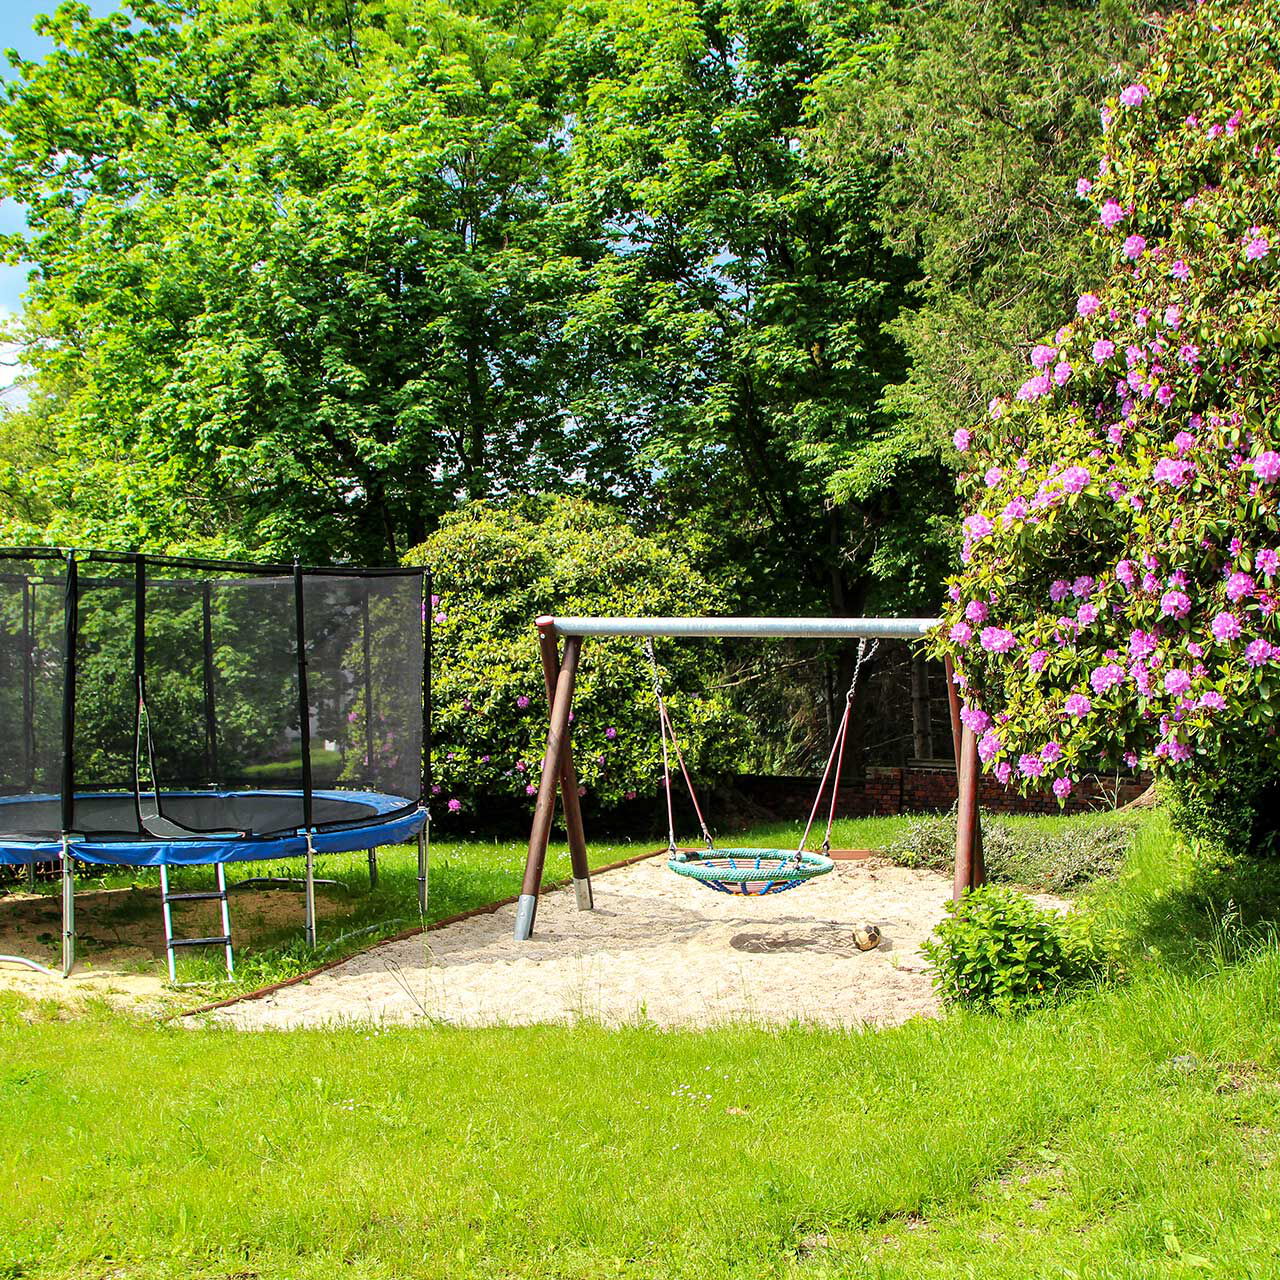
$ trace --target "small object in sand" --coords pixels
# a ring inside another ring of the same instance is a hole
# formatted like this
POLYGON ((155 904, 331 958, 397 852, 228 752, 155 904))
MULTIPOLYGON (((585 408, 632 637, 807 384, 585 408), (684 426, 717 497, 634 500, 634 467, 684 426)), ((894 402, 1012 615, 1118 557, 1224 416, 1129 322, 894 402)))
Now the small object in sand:
POLYGON ((854 928, 853 935, 855 943, 860 950, 867 951, 874 949, 878 946, 881 939, 880 929, 876 925, 869 923, 861 923, 854 928))

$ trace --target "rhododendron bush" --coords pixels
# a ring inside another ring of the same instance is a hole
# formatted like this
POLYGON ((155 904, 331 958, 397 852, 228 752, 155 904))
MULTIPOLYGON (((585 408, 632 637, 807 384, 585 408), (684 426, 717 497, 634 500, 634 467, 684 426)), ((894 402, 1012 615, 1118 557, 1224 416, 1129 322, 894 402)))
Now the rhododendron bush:
POLYGON ((954 440, 967 461, 962 569, 952 581, 939 647, 953 657, 981 759, 1006 784, 1048 786, 1064 798, 1084 770, 1141 767, 1188 776, 1218 776, 1224 760, 1249 760, 1274 773, 1280 756, 1280 291, 1280 6, 1257 2, 1205 4, 1170 21, 1147 71, 1103 107, 1101 159, 1075 190, 1096 212, 1096 232, 1110 250, 1111 272, 1080 297, 1062 327, 1031 350, 1025 380, 991 405, 988 421, 954 440))
MULTIPOLYGON (((608 509, 579 499, 546 497, 501 504, 475 502, 450 515, 432 537, 405 558, 432 567, 433 814, 470 824, 506 797, 525 817, 540 776, 549 713, 534 621, 541 614, 681 615, 724 611, 720 597, 677 548, 639 534, 608 509)), ((573 743, 578 776, 587 804, 610 807, 655 791, 662 771, 651 671, 636 640, 593 639, 584 646, 575 700, 573 743)), ((721 658, 714 643, 658 642, 657 656, 690 769, 723 770, 738 750, 737 723, 716 683, 721 658)))

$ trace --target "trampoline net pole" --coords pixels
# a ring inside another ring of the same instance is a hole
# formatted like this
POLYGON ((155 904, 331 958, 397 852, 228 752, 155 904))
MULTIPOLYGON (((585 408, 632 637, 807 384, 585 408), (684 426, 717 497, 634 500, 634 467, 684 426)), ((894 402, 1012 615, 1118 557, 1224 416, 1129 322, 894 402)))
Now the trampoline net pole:
POLYGON ((430 823, 429 814, 418 834, 418 900, 420 914, 425 918, 428 909, 429 887, 430 823))
POLYGON ((74 882, 74 872, 68 837, 64 835, 61 842, 62 898, 63 935, 62 942, 62 976, 69 977, 74 967, 76 940, 74 882))

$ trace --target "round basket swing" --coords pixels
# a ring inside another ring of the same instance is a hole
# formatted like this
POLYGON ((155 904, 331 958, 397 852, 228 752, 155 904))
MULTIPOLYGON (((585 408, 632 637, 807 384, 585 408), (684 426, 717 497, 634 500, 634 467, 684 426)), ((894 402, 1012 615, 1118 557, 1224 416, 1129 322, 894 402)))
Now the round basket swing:
POLYGON ((853 675, 845 698, 844 709, 804 831, 795 850, 749 847, 717 847, 704 817, 669 715, 652 641, 645 640, 645 650, 651 669, 661 737, 664 785, 668 818, 668 868, 673 872, 717 892, 745 896, 762 896, 794 889, 833 870, 834 861, 828 856, 846 742, 859 675, 864 662, 874 654, 878 642, 860 640, 853 675), (674 755, 696 814, 705 848, 701 850, 680 850, 676 843, 670 755, 674 755), (822 803, 829 780, 831 785, 826 827, 820 853, 805 848, 822 803))

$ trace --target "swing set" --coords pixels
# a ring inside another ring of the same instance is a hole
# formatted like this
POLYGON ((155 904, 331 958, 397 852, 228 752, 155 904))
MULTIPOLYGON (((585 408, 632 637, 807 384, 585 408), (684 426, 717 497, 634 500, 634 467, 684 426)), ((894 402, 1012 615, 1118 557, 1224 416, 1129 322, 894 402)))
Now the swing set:
MULTIPOLYGON (((515 926, 516 941, 531 938, 558 792, 562 798, 578 910, 591 910, 593 901, 576 774, 570 739, 572 703, 583 643, 587 637, 634 637, 642 639, 651 670, 662 744, 664 786, 668 820, 668 869, 718 892, 752 897, 789 890, 831 871, 830 842, 847 739, 861 669, 881 639, 922 640, 938 621, 934 619, 720 618, 594 618, 541 616, 536 622, 550 714, 537 800, 515 926), (858 654, 843 711, 804 832, 794 850, 717 846, 706 822, 671 721, 653 647, 655 637, 838 639, 858 639, 858 654), (676 843, 671 759, 673 755, 689 794, 706 848, 681 851, 676 843), (830 782, 830 798, 821 853, 806 848, 830 782)), ((984 881, 978 804, 979 766, 976 736, 961 724, 958 693, 949 661, 946 671, 958 790, 958 825, 953 893, 956 898, 984 881)))

